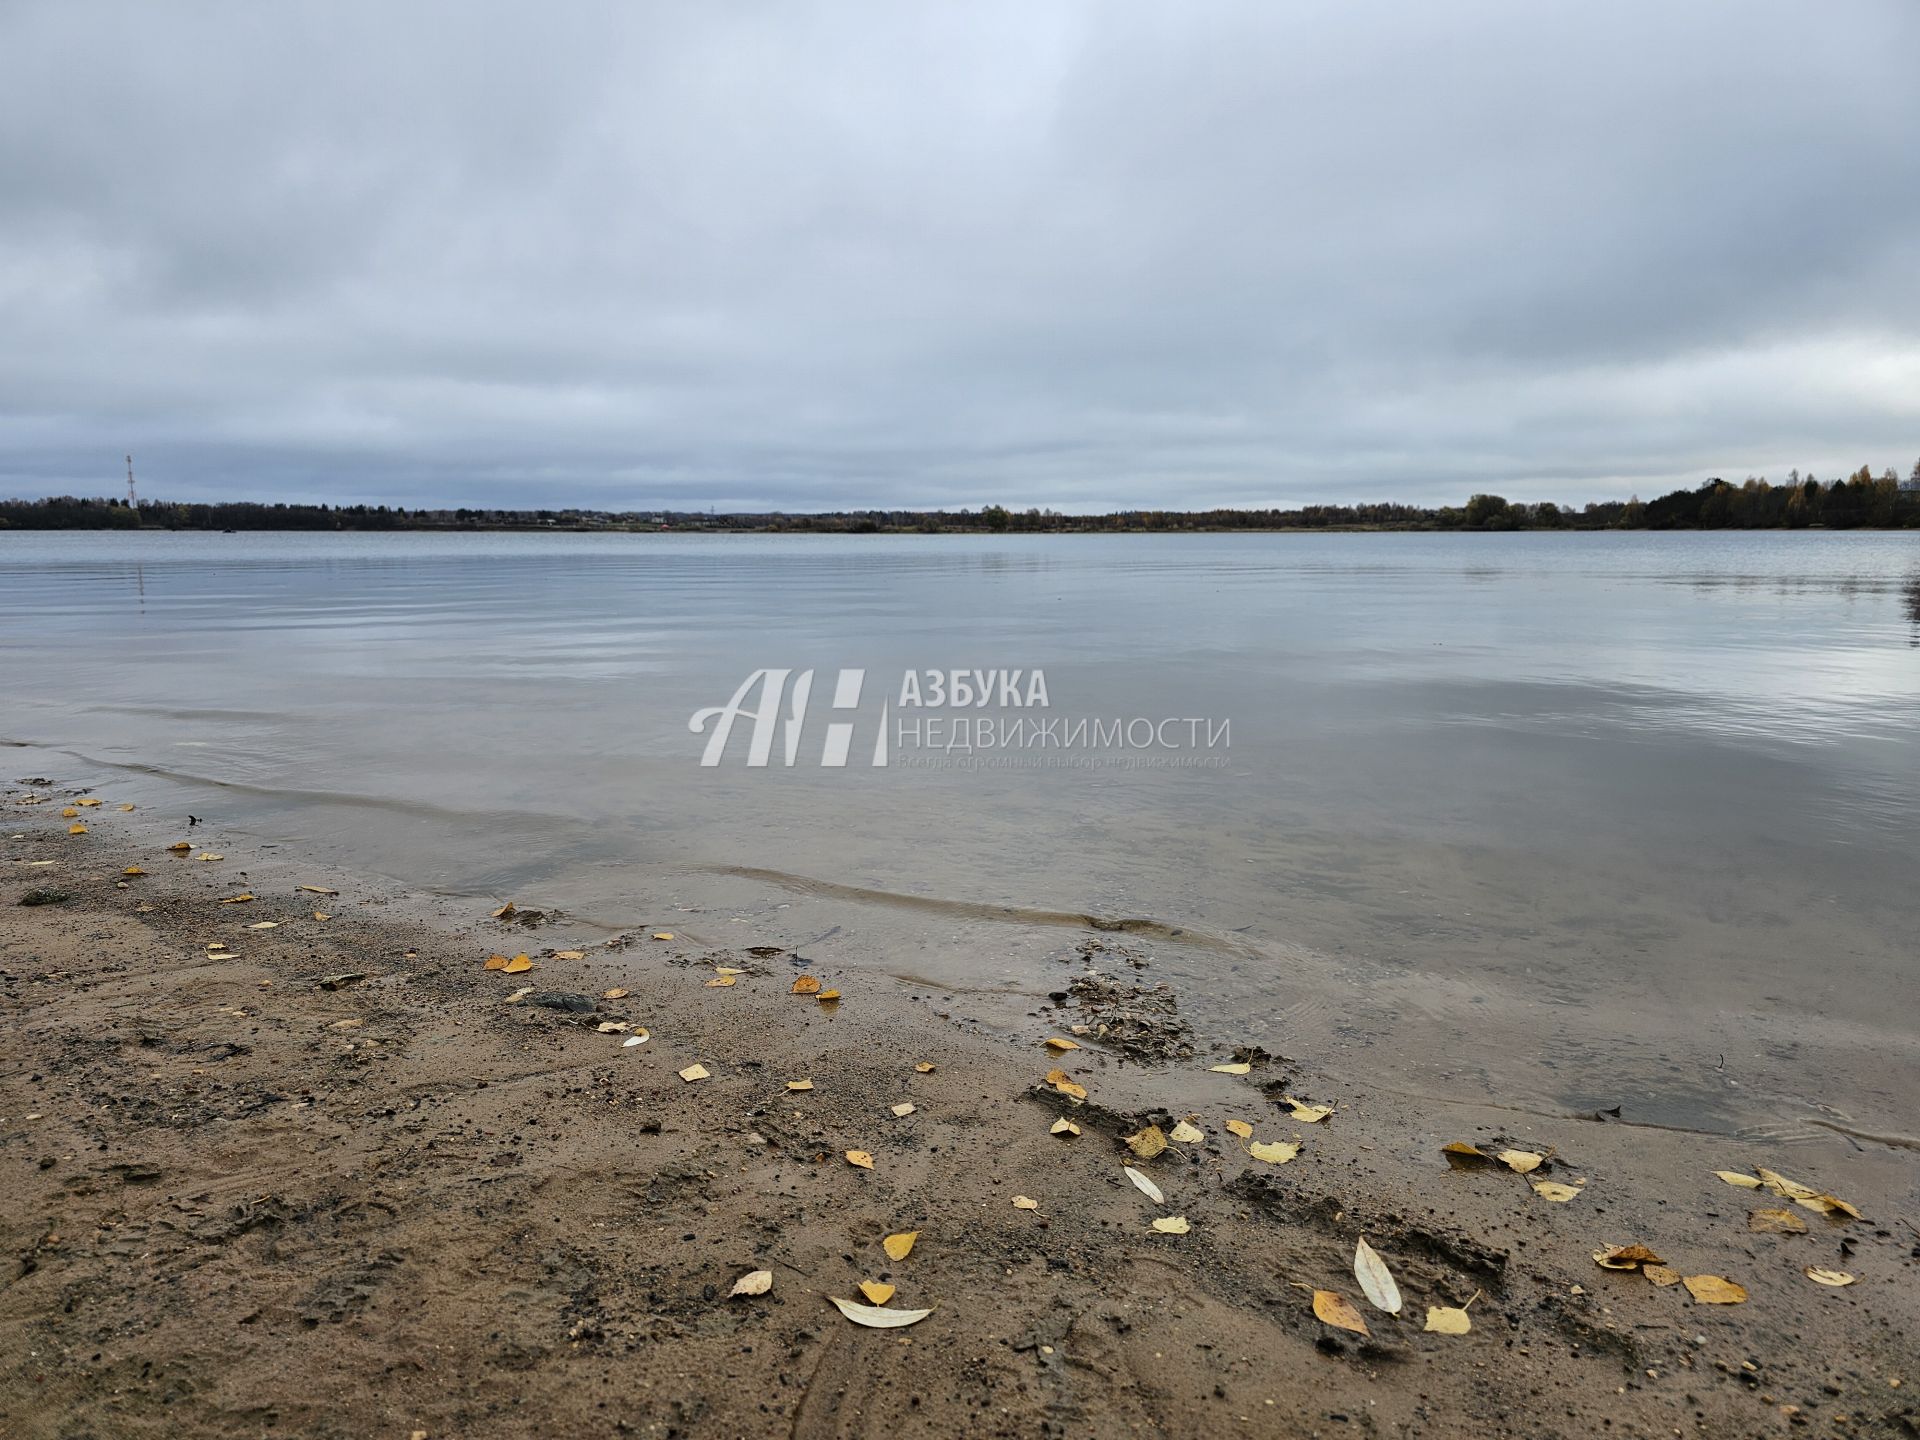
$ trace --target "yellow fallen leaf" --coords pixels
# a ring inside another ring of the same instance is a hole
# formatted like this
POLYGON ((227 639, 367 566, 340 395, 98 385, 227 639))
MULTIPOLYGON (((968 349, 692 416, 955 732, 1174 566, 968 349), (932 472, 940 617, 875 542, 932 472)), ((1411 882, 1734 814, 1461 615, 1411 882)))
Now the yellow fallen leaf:
POLYGON ((896 1262, 902 1261, 910 1254, 921 1232, 917 1231, 893 1233, 885 1237, 882 1242, 885 1253, 896 1262))
POLYGON ((1277 1142, 1269 1143, 1253 1142, 1247 1147, 1248 1153, 1252 1158, 1269 1164, 1278 1165, 1288 1163, 1297 1157, 1301 1147, 1298 1142, 1277 1142))
POLYGON ((1292 1097, 1283 1097, 1281 1103, 1289 1107, 1291 1119, 1301 1123, 1315 1123, 1326 1120, 1334 1110, 1331 1105, 1316 1105, 1301 1101, 1292 1097))
POLYGON ((821 1004, 825 1005, 837 1002, 841 999, 841 992, 835 988, 821 991, 816 998, 821 1004))
POLYGON ((1806 1277, 1818 1284, 1834 1287, 1841 1287, 1854 1284, 1857 1278, 1850 1273, 1817 1267, 1809 1266, 1802 1270, 1806 1277))
POLYGON ((330 1028, 336 1030, 343 1030, 358 1028, 364 1024, 364 1020, 360 1018, 348 1018, 333 1022, 330 1028))
POLYGON ((485 963, 484 969, 488 971, 495 971, 504 970, 509 963, 509 957, 499 954, 492 954, 485 963))
POLYGON ((773 1276, 772 1271, 758 1270, 744 1275, 737 1280, 729 1292, 729 1298, 743 1296, 758 1296, 766 1293, 772 1288, 773 1276))
POLYGON ((1134 1157, 1144 1160, 1154 1159, 1167 1149, 1167 1138, 1158 1126, 1150 1124, 1134 1134, 1123 1138, 1134 1157))
POLYGON ((1749 1213, 1748 1220, 1748 1230, 1755 1233, 1806 1233, 1808 1227, 1806 1222, 1791 1211, 1779 1208, 1760 1208, 1749 1213))
POLYGON ((1578 1188, 1557 1182, 1543 1180, 1531 1182, 1535 1192, 1545 1199, 1557 1203, 1565 1203, 1579 1196, 1581 1192, 1578 1188))
POLYGON ((1168 1136, 1170 1140, 1181 1143, 1197 1143, 1203 1141, 1205 1136, 1202 1130, 1190 1122, 1183 1119, 1175 1124, 1168 1136))
POLYGON ((76 803, 81 807, 86 808, 99 807, 103 802, 97 798, 83 798, 76 803))
POLYGON ((526 987, 512 992, 503 1003, 511 1005, 516 1004, 535 992, 535 987, 526 987))
POLYGON ((303 884, 296 887, 299 891, 327 896, 336 896, 339 892, 331 888, 308 884, 303 884))
POLYGON ((216 862, 224 860, 224 855, 219 853, 211 852, 203 852, 195 857, 197 861, 206 862, 216 862))
POLYGON ((844 1316, 858 1324, 872 1328, 897 1328, 917 1323, 931 1313, 931 1308, 908 1310, 898 1310, 863 1305, 836 1297, 828 1297, 844 1316))
POLYGON ((811 1091, 814 1087, 814 1082, 809 1078, 786 1082, 786 1090, 793 1092, 800 1092, 811 1091))
POLYGON ((1734 1304, 1746 1302, 1748 1293, 1743 1286, 1724 1277, 1709 1275, 1683 1276, 1683 1283, 1697 1303, 1708 1304, 1734 1304))
POLYGON ((1544 1163, 1545 1156, 1535 1152, 1507 1149, 1497 1153, 1496 1158, 1513 1172, 1521 1174, 1530 1173, 1544 1163))
POLYGON ((516 914, 516 905, 510 901, 491 913, 489 918, 501 919, 508 918, 516 914))
POLYGON ((90 833, 86 825, 79 823, 75 823, 69 827, 69 835, 82 835, 90 833))
POLYGON ((1250 1139, 1253 1133, 1253 1126, 1248 1122, 1236 1119, 1230 1119, 1225 1122, 1225 1127, 1228 1132, 1242 1139, 1250 1139))
POLYGON ((1370 1335, 1365 1321, 1354 1307, 1337 1293, 1326 1290, 1314 1290, 1313 1295, 1313 1310, 1317 1318, 1329 1325, 1362 1335, 1370 1335))
POLYGON ((278 927, 279 922, 267 921, 263 921, 250 924, 243 928, 253 931, 259 931, 278 927))
POLYGON ((673 932, 664 931, 652 933, 652 938, 657 941, 671 941, 675 939, 673 932))
POLYGON ((1190 1225, 1185 1216, 1157 1217, 1151 1221, 1151 1227, 1155 1232, 1170 1234, 1186 1234, 1190 1232, 1190 1225))
POLYGON ((127 867, 123 870, 123 874, 130 877, 139 877, 149 874, 142 868, 136 865, 127 867))
POLYGON ((170 852, 179 853, 184 853, 189 852, 192 848, 191 843, 184 841, 172 843, 167 848, 170 852))
POLYGON ((1814 1196, 1797 1199, 1796 1203, 1807 1209, 1829 1216, 1837 1212, 1856 1220, 1864 1219, 1861 1212, 1852 1205, 1829 1194, 1820 1194, 1814 1196))
POLYGON ((520 953, 511 958, 505 965, 501 967, 504 972, 509 974, 524 973, 534 968, 533 963, 526 954, 520 953))
POLYGON ((585 952, 577 950, 554 951, 554 958, 565 960, 579 960, 585 958, 585 952))
POLYGON ((1014 1195, 1011 1201, 1013 1207, 1022 1210, 1036 1210, 1040 1207, 1038 1201, 1023 1195, 1014 1195))
POLYGON ((710 1073, 703 1064, 695 1063, 677 1072, 680 1078, 687 1083, 696 1082, 710 1077, 710 1073))
POLYGON ((1044 1043, 1048 1048, 1060 1052, 1072 1051, 1082 1048, 1078 1043, 1070 1039, 1055 1035, 1047 1038, 1044 1043))
POLYGON ((1242 1062, 1220 1064, 1209 1067, 1210 1073, 1220 1073, 1232 1075, 1245 1075, 1251 1072, 1251 1064, 1242 1062))
POLYGON ((1355 1277, 1365 1295, 1374 1306, 1386 1313, 1397 1314, 1402 1309, 1403 1301, 1397 1285, 1384 1261, 1362 1236, 1356 1244, 1353 1266, 1355 1277))
POLYGON ((237 895, 220 899, 218 903, 226 905, 252 902, 255 898, 251 892, 244 892, 237 895))
POLYGON ((1423 1328, 1427 1332, 1455 1335, 1467 1334, 1471 1329, 1470 1317, 1466 1308, 1429 1306, 1423 1328))
POLYGON ((1056 1069, 1047 1073, 1046 1080, 1057 1091, 1079 1100, 1086 1100, 1088 1092, 1084 1087, 1068 1078, 1064 1070, 1056 1069))
POLYGON ((1156 1204, 1164 1203, 1164 1194, 1156 1184, 1143 1173, 1129 1166, 1123 1166, 1123 1172, 1134 1186, 1156 1204))
POLYGON ((123 813, 128 812, 133 812, 136 808, 134 804, 130 803, 121 803, 116 808, 123 813))
POLYGON ((603 992, 600 998, 608 1000, 627 998, 630 993, 627 989, 616 987, 603 992))
POLYGON ((816 994, 821 990, 821 981, 816 977, 807 974, 803 974, 795 978, 789 993, 803 995, 816 994))
POLYGON ((625 1032, 630 1028, 625 1022, 613 1021, 602 1021, 596 1027, 596 1032, 603 1034, 616 1034, 625 1032))
POLYGON ((1660 1287, 1668 1287, 1680 1283, 1681 1277, 1678 1271, 1664 1264, 1646 1263, 1641 1268, 1641 1273, 1654 1285, 1660 1287))
POLYGON ((68 806, 63 808, 61 812, 62 818, 74 819, 78 817, 79 811, 75 806, 68 806))
POLYGON ((937 1068, 935 1064, 930 1062, 918 1062, 914 1067, 916 1072, 924 1074, 933 1072, 937 1068))
POLYGON ((890 1284, 874 1281, 863 1281, 858 1285, 862 1295, 875 1306, 883 1306, 896 1292, 896 1287, 890 1284))
POLYGON ((1715 1170, 1714 1174, 1719 1178, 1729 1184, 1746 1188, 1760 1188, 1762 1181, 1757 1177, 1738 1172, 1722 1170, 1715 1170))
POLYGON ((705 988, 725 988, 734 986, 737 982, 737 975, 716 975, 705 982, 705 988))
POLYGON ((896 1118, 903 1118, 914 1113, 916 1107, 910 1102, 902 1102, 889 1108, 891 1112, 896 1118))
POLYGON ((1811 1199, 1819 1193, 1812 1188, 1787 1179, 1776 1172, 1765 1168, 1760 1168, 1757 1173, 1759 1178, 1764 1185, 1782 1197, 1798 1200, 1811 1199))
POLYGON ((650 1039, 650 1032, 642 1027, 635 1027, 633 1033, 629 1034, 622 1042, 622 1048, 629 1048, 638 1046, 650 1039))
POLYGON ((1593 1253, 1594 1262, 1603 1268, 1614 1270, 1631 1271, 1647 1264, 1663 1264, 1663 1259, 1644 1245, 1635 1244, 1628 1246, 1611 1248, 1593 1253))
POLYGON ((1063 1117, 1057 1119, 1050 1128, 1049 1133, 1055 1135, 1077 1136, 1081 1134, 1081 1130, 1079 1126, 1063 1117))
POLYGON ((844 1153, 844 1158, 852 1166, 869 1170, 874 1169, 874 1160, 870 1153, 860 1150, 849 1150, 844 1153))
MULTIPOLYGON (((715 968, 717 974, 725 976, 739 976, 747 973, 745 969, 730 967, 720 966, 715 968)), ((571 954, 564 958, 582 958, 577 954, 571 954)))
POLYGON ((315 921, 324 922, 331 919, 331 915, 327 913, 319 911, 314 911, 311 916, 315 921))
POLYGON ((1452 1142, 1442 1146, 1442 1153, 1451 1169, 1478 1169, 1496 1163, 1493 1157, 1473 1145, 1463 1142, 1452 1142))

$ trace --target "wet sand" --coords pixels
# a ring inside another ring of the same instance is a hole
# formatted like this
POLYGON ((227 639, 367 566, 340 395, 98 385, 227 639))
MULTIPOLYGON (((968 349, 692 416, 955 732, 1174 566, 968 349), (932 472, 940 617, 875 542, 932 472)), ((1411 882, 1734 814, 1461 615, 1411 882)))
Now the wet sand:
POLYGON ((1 1432, 9 1436, 1035 1435, 1910 1435, 1920 1431, 1920 1153, 1841 1133, 1773 1148, 1636 1122, 1426 1100, 1315 1061, 1331 1047, 1305 1028, 1242 1075, 1219 1073, 1241 1037, 1184 1030, 1179 995, 1157 989, 1148 945, 1091 931, 1050 1004, 1011 1028, 887 975, 886 956, 824 969, 774 919, 671 910, 612 940, 520 895, 514 917, 316 868, 201 827, 172 834, 106 803, 63 818, 77 792, 8 791, 0 840, 0 996, 9 1038, 0 1064, 1 1432), (1593 1263, 1593 1251, 1639 1243, 1684 1275, 1730 1277, 1750 1298, 1727 1306, 1593 1263), (1865 1219, 1822 1214, 1714 1177, 1766 1167, 1850 1202, 1865 1219), (834 1310, 865 1281, 897 1286, 891 1307, 934 1307, 910 1329, 862 1330, 834 1310), (1548 1155, 1533 1174, 1448 1168, 1440 1147, 1456 1141, 1548 1155), (1351 1257, 1362 1235, 1386 1259, 1406 1302, 1393 1316, 1362 1296, 1351 1257), (1205 1138, 1135 1162, 1123 1137, 1187 1117, 1205 1138), (1315 1319, 1311 1291, 1335 1290, 1366 1318, 1366 1338, 1315 1319), (1227 1128, 1302 1146, 1290 1164, 1262 1164, 1227 1128), (1469 1303, 1470 1334, 1426 1332, 1427 1307, 1469 1303), (1784 1207, 1805 1231, 1754 1233, 1749 1211, 1784 1207), (790 993, 802 972, 843 993, 837 1006, 790 993), (1296 1122, 1280 1096, 1335 1107, 1323 1122, 1296 1122), (1156 1206, 1122 1174, 1130 1160, 1165 1192, 1156 1206), (487 955, 525 952, 531 971, 488 972, 487 955), (767 1294, 729 1298, 736 1279, 769 1270, 767 1294), (1083 1104, 1043 1080, 1056 1066, 1088 1092, 1083 1104), (1852 1273, 1844 1289, 1814 1284, 1808 1266, 1852 1273), (897 1262, 880 1241, 907 1230, 919 1241, 897 1262), (1565 1204, 1542 1198, 1530 1180, 1574 1187, 1565 1204), (205 862, 163 849, 189 834, 205 862))

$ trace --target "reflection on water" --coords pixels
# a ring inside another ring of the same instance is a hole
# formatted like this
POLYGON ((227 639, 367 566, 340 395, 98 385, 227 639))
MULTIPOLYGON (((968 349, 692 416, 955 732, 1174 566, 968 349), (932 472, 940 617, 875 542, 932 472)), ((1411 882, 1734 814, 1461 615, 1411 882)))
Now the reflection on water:
POLYGON ((1056 538, 0 535, 0 735, 50 752, 18 763, 43 773, 112 776, 115 794, 314 848, 426 888, 528 894, 613 926, 673 901, 815 936, 837 925, 845 952, 957 986, 1048 991, 1072 937, 1030 916, 1151 917, 1181 930, 1123 937, 1188 994, 1197 1018, 1277 1048, 1390 1068, 1400 1083, 1585 1106, 1609 1094, 1675 1120, 1733 1126, 1749 1106, 1875 1109, 1920 1075, 1909 890, 1920 849, 1920 535, 1061 536, 1056 538), (763 666, 866 669, 887 691, 906 668, 1044 668, 1058 715, 1229 717, 1231 762, 1221 771, 701 769, 687 718, 763 666))

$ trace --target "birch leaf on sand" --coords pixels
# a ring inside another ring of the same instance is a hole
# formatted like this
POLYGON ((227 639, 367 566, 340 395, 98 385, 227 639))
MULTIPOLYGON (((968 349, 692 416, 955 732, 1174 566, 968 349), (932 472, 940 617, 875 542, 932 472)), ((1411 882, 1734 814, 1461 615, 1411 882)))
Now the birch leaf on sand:
POLYGON ((1296 1142, 1279 1142, 1267 1143, 1253 1142, 1248 1145, 1248 1153, 1252 1158, 1269 1164, 1278 1165, 1291 1162, 1299 1153, 1301 1146, 1296 1142))
POLYGON ((1049 1130, 1049 1134, 1058 1135, 1077 1136, 1081 1134, 1080 1126, 1062 1117, 1056 1120, 1049 1130))
POLYGON ((1353 1266, 1355 1277, 1363 1292, 1375 1307, 1387 1313, 1398 1314, 1402 1308, 1403 1302, 1398 1287, 1385 1263, 1375 1250, 1361 1236, 1356 1245, 1353 1266))
POLYGON ((1014 1195, 1011 1201, 1013 1208, 1024 1210, 1036 1210, 1040 1207, 1038 1201, 1023 1195, 1014 1195))
POLYGON ((807 995, 818 994, 821 989, 821 981, 815 976, 803 974, 795 978, 790 990, 791 994, 807 995))
POLYGON ((1803 1272, 1807 1278, 1819 1284, 1832 1287, 1844 1287, 1855 1283, 1856 1277, 1850 1273, 1809 1266, 1803 1272))
POLYGON ((695 1063, 677 1072, 683 1082, 691 1083, 710 1078, 710 1073, 703 1064, 695 1063))
POLYGON ((218 903, 223 904, 239 904, 252 902, 255 898, 251 892, 244 892, 234 896, 221 899, 218 903))
POLYGON ((517 911, 514 903, 510 901, 490 913, 490 918, 503 919, 511 917, 517 911))
POLYGON ((914 1067, 915 1071, 922 1074, 931 1073, 937 1068, 932 1062, 918 1062, 914 1067))
POLYGON ((705 981, 705 988, 725 988, 735 986, 737 982, 737 975, 716 975, 705 981))
POLYGON ((1158 1126, 1150 1124, 1134 1134, 1123 1138, 1133 1156, 1142 1160, 1151 1160, 1167 1150, 1167 1138, 1158 1126))
POLYGON ((509 957, 499 954, 492 954, 485 963, 484 969, 488 971, 495 971, 504 970, 509 962, 509 957))
POLYGON ((930 1308, 907 1310, 865 1305, 836 1297, 829 1297, 845 1317, 858 1324, 872 1328, 896 1328, 915 1324, 932 1313, 930 1308))
POLYGON ((532 960, 522 952, 506 962, 501 968, 504 973, 512 974, 525 973, 533 968, 532 960))
POLYGON ((1331 1105, 1312 1105, 1289 1096, 1283 1098, 1281 1103, 1289 1107, 1291 1118, 1300 1123, 1315 1123, 1326 1120, 1334 1110, 1331 1105))
POLYGON ((585 958, 585 952, 580 950, 563 950, 554 952, 554 958, 565 960, 579 960, 585 958))
POLYGON ((1046 1082, 1058 1092, 1079 1100, 1086 1100, 1088 1092, 1085 1088, 1069 1078, 1063 1070, 1057 1068, 1047 1073, 1046 1082))
POLYGON ((1648 1264, 1659 1265, 1665 1262, 1645 1245, 1635 1244, 1628 1246, 1611 1248, 1594 1252, 1593 1259, 1597 1265, 1611 1270, 1632 1271, 1648 1264))
POLYGON ((729 1293, 729 1298, 741 1296, 756 1296, 765 1294, 772 1288, 773 1276, 771 1271, 759 1270, 745 1274, 736 1281, 729 1293))
POLYGON ((127 867, 123 870, 123 874, 130 877, 136 877, 145 876, 148 872, 136 865, 127 867))
POLYGON ((1205 1140, 1204 1132, 1189 1121, 1184 1119, 1175 1124, 1169 1135, 1170 1140, 1182 1143, 1197 1143, 1205 1140))
POLYGON ((315 885, 303 884, 296 887, 299 891, 326 896, 334 896, 338 894, 337 890, 315 885))
POLYGON ((1664 1288, 1680 1283, 1681 1277, 1678 1271, 1664 1264, 1648 1263, 1641 1266, 1641 1273, 1655 1286, 1664 1288))
POLYGON ((1358 1311, 1338 1293, 1326 1290, 1314 1290, 1312 1306, 1315 1316, 1326 1324, 1364 1336, 1370 1334, 1367 1325, 1358 1311))
POLYGON ((1524 1174, 1530 1173, 1544 1163, 1545 1157, 1539 1153, 1510 1149, 1499 1151, 1495 1158, 1515 1173, 1524 1174))
POLYGON ((321 922, 325 922, 331 919, 331 915, 325 912, 315 911, 311 913, 314 921, 321 922))
POLYGON ((1072 1051, 1082 1048, 1076 1041, 1059 1036, 1050 1036, 1044 1042, 1047 1048, 1060 1052, 1072 1051))
POLYGON ((1253 1126, 1248 1122, 1236 1119, 1230 1119, 1225 1122, 1225 1127, 1228 1132, 1241 1139, 1250 1139, 1253 1133, 1253 1126))
POLYGON ((173 843, 166 847, 169 852, 178 853, 186 853, 191 851, 192 847, 189 842, 183 841, 173 843))
POLYGON ((1556 1203, 1566 1203, 1579 1196, 1581 1192, 1578 1188, 1557 1182, 1544 1180, 1531 1182, 1533 1190, 1543 1198, 1556 1203))
POLYGON ((1452 1142, 1442 1147, 1442 1153, 1450 1168, 1458 1170, 1468 1170, 1484 1168, 1495 1163, 1494 1157, 1466 1142, 1452 1142))
POLYGON ((71 806, 67 806, 61 811, 62 818, 73 819, 77 818, 79 814, 79 810, 75 807, 71 806))
POLYGON ((674 933, 667 931, 653 933, 651 938, 657 941, 671 941, 675 939, 674 933))
POLYGON ((1150 1226, 1155 1232, 1169 1234, 1186 1234, 1190 1232, 1190 1225, 1186 1217, 1182 1216, 1160 1217, 1153 1219, 1150 1226))
POLYGON ((1731 1304, 1744 1303, 1748 1298, 1748 1293, 1743 1286, 1724 1277, 1709 1275, 1682 1276, 1684 1285, 1697 1303, 1708 1304, 1731 1304))
POLYGON ((103 803, 99 798, 88 798, 80 799, 77 803, 80 807, 87 808, 98 807, 103 803))
POLYGON ((883 1306, 896 1292, 895 1285, 873 1281, 862 1281, 858 1287, 865 1298, 874 1306, 883 1306))
POLYGON ((89 833, 88 826, 77 822, 70 826, 68 833, 71 835, 83 835, 89 833))
POLYGON ((890 1113, 897 1118, 904 1118, 915 1113, 916 1108, 912 1102, 901 1102, 889 1108, 890 1113))
POLYGON ((1209 1067, 1210 1073, 1220 1073, 1232 1075, 1245 1075, 1250 1073, 1251 1064, 1242 1062, 1220 1064, 1209 1067))
POLYGON ((849 1150, 844 1153, 844 1157, 849 1165, 868 1170, 874 1169, 874 1160, 870 1153, 859 1150, 849 1150))
POLYGON ((893 1233, 882 1240, 883 1249, 889 1258, 897 1262, 905 1260, 914 1247, 920 1232, 916 1231, 893 1233))
POLYGON ((603 992, 600 998, 608 1000, 627 998, 630 992, 626 989, 617 987, 603 992))
POLYGON ((1471 1332, 1471 1322, 1468 1310, 1472 1303, 1479 1298, 1481 1292, 1477 1291, 1460 1307, 1429 1306, 1423 1329, 1428 1332, 1452 1335, 1462 1335, 1471 1332))
POLYGON ((1129 1166, 1123 1166, 1123 1172, 1135 1187, 1156 1204, 1164 1204, 1165 1198, 1159 1187, 1143 1173, 1129 1166))
POLYGON ((1754 1233, 1806 1233, 1808 1227, 1806 1222, 1789 1210, 1778 1208, 1761 1208, 1748 1213, 1748 1230, 1754 1233))
POLYGON ((814 1082, 808 1078, 786 1082, 786 1089, 791 1092, 800 1092, 811 1091, 814 1087, 814 1082))

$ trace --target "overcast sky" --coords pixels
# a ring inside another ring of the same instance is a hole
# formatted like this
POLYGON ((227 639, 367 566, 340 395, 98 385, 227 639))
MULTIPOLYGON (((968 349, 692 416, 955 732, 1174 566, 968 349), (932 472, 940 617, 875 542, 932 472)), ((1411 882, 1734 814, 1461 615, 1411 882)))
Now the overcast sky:
POLYGON ((1911 0, 1644 3, 1075 3, 321 4, 14 3, 0 4, 0 494, 110 493, 131 448, 146 495, 491 504, 760 507, 1049 505, 1067 510, 1367 499, 1456 500, 1476 489, 1570 501, 1653 493, 1710 476, 1911 466, 1920 454, 1920 5, 1911 0))

